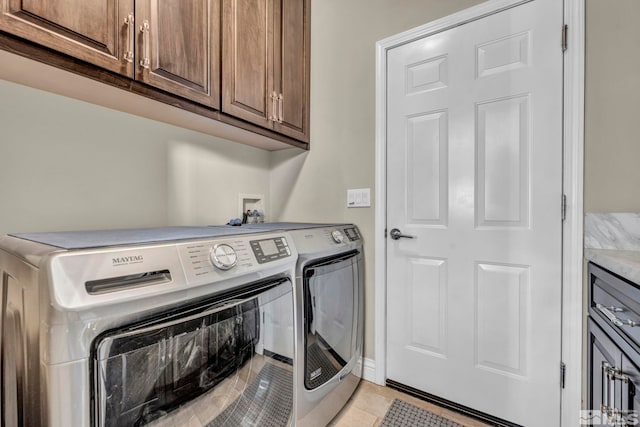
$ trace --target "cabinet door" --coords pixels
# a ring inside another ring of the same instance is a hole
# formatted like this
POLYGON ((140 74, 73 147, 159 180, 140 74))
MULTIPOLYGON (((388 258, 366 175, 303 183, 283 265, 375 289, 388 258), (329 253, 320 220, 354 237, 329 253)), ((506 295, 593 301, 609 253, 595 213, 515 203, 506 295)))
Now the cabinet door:
POLYGON ((63 53, 124 75, 133 77, 133 12, 134 0, 1 0, 0 29, 63 53))
POLYGON ((309 70, 310 62, 310 0, 281 0, 276 3, 276 18, 274 60, 274 78, 275 90, 281 97, 277 102, 278 114, 278 119, 274 124, 274 130, 278 132, 305 142, 309 142, 309 82, 310 74, 309 70))
POLYGON ((137 0, 136 5, 136 79, 169 92, 215 108, 219 108, 220 62, 220 0, 137 0))
POLYGON ((271 70, 273 66, 273 39, 274 13, 273 0, 223 0, 222 97, 222 111, 237 117, 270 129, 272 125, 270 117, 273 113, 273 79, 271 70))
POLYGON ((640 421, 639 417, 640 411, 640 394, 636 387, 640 385, 640 369, 624 355, 622 357, 622 367, 621 367, 623 379, 627 380, 622 382, 622 416, 628 425, 638 425, 640 421))
POLYGON ((603 407, 616 408, 621 408, 622 399, 621 394, 622 389, 620 381, 609 379, 607 375, 607 369, 620 369, 622 353, 619 349, 610 339, 593 321, 589 319, 588 326, 588 394, 587 399, 588 409, 595 410, 599 410, 603 407))

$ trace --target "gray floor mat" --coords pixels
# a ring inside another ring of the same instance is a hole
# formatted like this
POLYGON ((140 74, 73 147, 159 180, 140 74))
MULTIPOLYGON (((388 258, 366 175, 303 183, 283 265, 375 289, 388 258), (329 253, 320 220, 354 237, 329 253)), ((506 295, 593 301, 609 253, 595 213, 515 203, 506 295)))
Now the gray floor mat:
POLYGON ((267 363, 256 377, 240 396, 212 421, 206 427, 213 427, 226 426, 230 427, 259 426, 272 427, 289 425, 292 412, 293 396, 293 374, 289 371, 271 364, 267 363))
POLYGON ((459 424, 399 399, 395 399, 387 412, 380 425, 382 427, 405 427, 409 426, 416 427, 464 427, 459 424))

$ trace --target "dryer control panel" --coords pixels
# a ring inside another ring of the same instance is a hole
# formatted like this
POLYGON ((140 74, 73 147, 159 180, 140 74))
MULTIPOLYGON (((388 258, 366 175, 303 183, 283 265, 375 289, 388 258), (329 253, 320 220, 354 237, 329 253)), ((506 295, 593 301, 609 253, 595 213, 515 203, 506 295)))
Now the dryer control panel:
POLYGON ((275 237, 277 238, 272 238, 250 241, 251 247, 257 260, 261 264, 273 261, 290 256, 292 254, 284 237, 275 237))
POLYGON ((360 235, 358 229, 355 227, 348 227, 343 229, 345 233, 349 239, 352 242, 360 240, 360 235))

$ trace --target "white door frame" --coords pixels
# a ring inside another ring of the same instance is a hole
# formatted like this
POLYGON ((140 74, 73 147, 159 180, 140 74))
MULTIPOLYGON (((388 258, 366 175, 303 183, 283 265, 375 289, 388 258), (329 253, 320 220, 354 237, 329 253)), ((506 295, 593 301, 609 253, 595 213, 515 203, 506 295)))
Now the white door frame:
MULTIPOLYGON (((583 281, 583 204, 584 112, 584 50, 585 28, 585 0, 564 0, 564 21, 568 26, 568 47, 564 58, 563 131, 564 135, 563 154, 563 191, 566 197, 566 218, 563 225, 563 262, 562 319, 562 360, 566 365, 566 379, 561 402, 561 421, 563 426, 579 425, 579 412, 582 407, 582 393, 583 281)), ((385 230, 387 220, 386 201, 386 107, 387 51, 398 46, 527 2, 536 0, 489 0, 476 6, 380 41, 376 45, 376 155, 375 254, 375 382, 382 385, 386 382, 386 244, 385 230)), ((558 31, 558 43, 561 43, 561 27, 558 31)), ((560 379, 560 366, 557 372, 560 379)))

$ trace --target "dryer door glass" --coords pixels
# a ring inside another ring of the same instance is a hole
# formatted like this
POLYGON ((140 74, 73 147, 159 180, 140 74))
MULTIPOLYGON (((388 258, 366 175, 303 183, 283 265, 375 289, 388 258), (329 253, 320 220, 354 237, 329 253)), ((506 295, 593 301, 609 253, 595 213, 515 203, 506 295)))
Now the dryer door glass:
POLYGON ((187 425, 288 425, 292 412, 293 309, 292 284, 287 278, 244 287, 241 291, 194 305, 176 307, 137 324, 109 332, 96 339, 93 346, 93 426, 100 426, 187 425), (278 322, 267 319, 276 312, 279 317, 278 322))
POLYGON ((342 370, 356 353, 356 344, 358 309, 358 288, 359 284, 358 271, 358 251, 353 251, 339 256, 323 259, 306 266, 303 273, 305 309, 305 388, 312 390, 327 382, 342 370))

